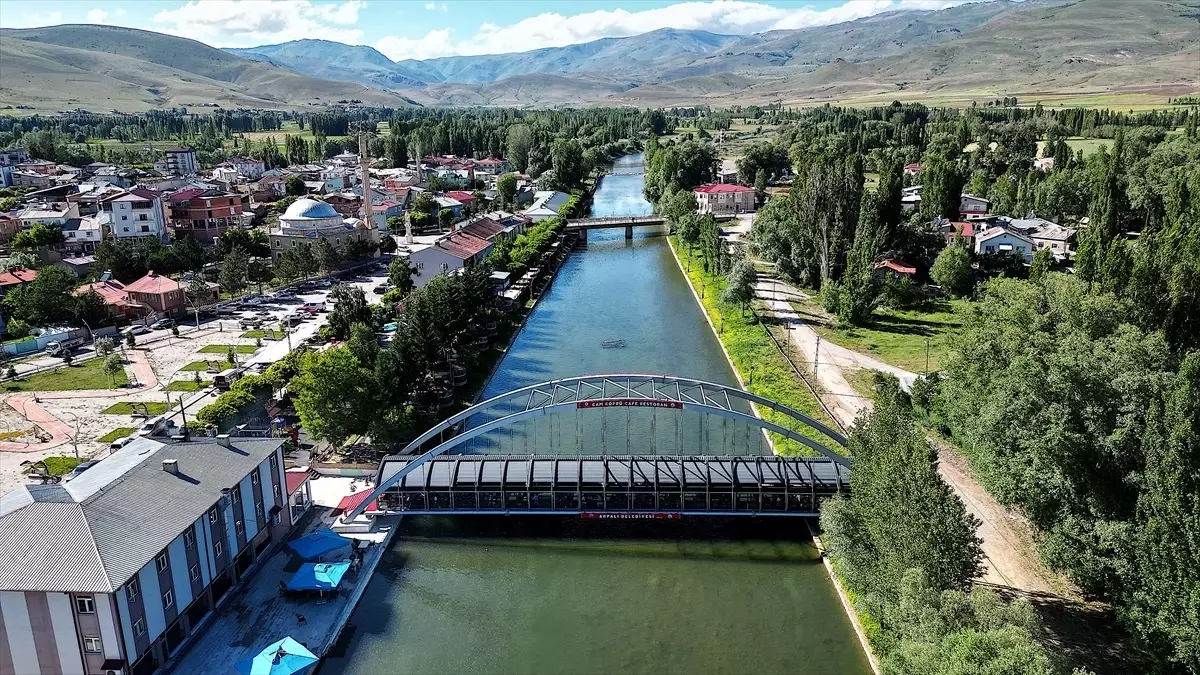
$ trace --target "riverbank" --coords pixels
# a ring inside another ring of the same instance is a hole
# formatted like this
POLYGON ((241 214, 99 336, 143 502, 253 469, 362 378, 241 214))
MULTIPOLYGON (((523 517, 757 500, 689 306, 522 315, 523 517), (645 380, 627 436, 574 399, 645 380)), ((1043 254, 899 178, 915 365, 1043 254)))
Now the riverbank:
MULTIPOLYGON (((722 348, 742 388, 789 406, 830 427, 836 427, 836 422, 826 414, 817 400, 792 373, 791 365, 777 350, 760 318, 721 301, 720 296, 726 283, 719 275, 704 271, 699 256, 684 249, 675 236, 667 238, 674 259, 690 285, 693 294, 722 348)), ((771 435, 771 444, 775 452, 782 455, 813 455, 812 450, 795 441, 771 435)), ((785 426, 793 423, 790 417, 772 411, 755 408, 757 415, 771 422, 785 426)), ((810 427, 802 426, 794 430, 822 443, 831 441, 823 433, 810 427)))

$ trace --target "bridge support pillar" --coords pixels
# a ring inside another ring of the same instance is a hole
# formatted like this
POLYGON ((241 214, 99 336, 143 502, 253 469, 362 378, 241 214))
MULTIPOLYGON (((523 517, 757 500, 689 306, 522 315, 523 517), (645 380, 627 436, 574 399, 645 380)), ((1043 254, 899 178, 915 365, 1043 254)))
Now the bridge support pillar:
POLYGON ((625 240, 633 240, 633 225, 626 225, 625 230, 625 240))

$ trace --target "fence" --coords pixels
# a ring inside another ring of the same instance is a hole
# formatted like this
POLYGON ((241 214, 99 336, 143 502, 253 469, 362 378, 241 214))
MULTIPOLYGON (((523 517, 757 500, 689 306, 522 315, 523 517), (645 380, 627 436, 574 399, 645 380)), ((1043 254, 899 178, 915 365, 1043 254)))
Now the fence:
MULTIPOLYGON (((36 337, 31 336, 22 340, 4 343, 0 347, 5 353, 6 357, 25 355, 44 350, 48 342, 59 341, 81 337, 90 339, 92 335, 86 328, 77 328, 66 331, 46 332, 36 337)), ((95 330, 93 336, 97 338, 117 334, 117 328, 109 326, 95 330)))

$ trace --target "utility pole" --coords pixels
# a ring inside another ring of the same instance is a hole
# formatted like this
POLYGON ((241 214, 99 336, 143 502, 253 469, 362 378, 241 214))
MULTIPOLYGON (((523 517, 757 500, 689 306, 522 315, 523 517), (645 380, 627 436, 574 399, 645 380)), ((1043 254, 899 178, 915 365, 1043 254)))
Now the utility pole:
POLYGON ((925 336, 924 340, 925 346, 925 369, 924 374, 927 379, 929 372, 929 363, 930 345, 929 338, 925 336))
POLYGON ((821 339, 819 333, 816 337, 816 344, 814 358, 814 375, 816 375, 818 371, 819 363, 819 351, 821 339))

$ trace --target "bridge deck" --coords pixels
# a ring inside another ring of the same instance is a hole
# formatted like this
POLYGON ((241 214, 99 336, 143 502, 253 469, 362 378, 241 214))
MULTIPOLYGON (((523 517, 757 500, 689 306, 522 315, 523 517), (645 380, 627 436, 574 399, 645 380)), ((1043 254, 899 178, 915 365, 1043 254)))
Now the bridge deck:
MULTIPOLYGON (((378 498, 380 511, 415 513, 541 513, 562 514, 677 513, 713 515, 815 515, 823 498, 849 491, 849 470, 825 458, 789 458, 770 456, 706 457, 651 456, 561 456, 445 455, 416 468, 378 498)), ((381 462, 378 481, 389 479, 412 461, 412 456, 388 456, 381 462)))

